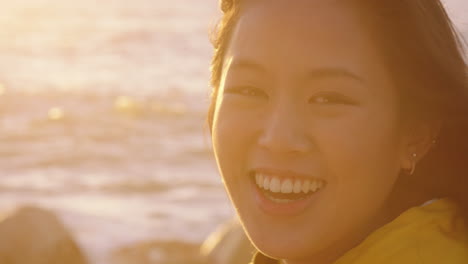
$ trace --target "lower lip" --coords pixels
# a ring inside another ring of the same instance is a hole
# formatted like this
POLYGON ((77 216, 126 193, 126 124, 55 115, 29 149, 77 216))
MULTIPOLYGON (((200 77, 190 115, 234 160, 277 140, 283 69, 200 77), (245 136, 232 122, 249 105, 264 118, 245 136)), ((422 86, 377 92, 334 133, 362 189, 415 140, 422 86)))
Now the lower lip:
POLYGON ((264 193, 260 190, 254 182, 252 182, 251 186, 253 190, 255 200, 260 209, 264 212, 271 215, 296 215, 301 213, 313 203, 317 198, 320 194, 321 191, 317 191, 317 192, 305 198, 293 201, 282 203, 278 203, 273 201, 266 197, 264 193))

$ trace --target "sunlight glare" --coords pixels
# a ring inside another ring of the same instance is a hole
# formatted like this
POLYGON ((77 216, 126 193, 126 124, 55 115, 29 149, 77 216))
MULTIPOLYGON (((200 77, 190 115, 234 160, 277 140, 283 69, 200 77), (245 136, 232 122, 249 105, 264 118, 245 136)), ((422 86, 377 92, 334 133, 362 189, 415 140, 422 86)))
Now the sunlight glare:
POLYGON ((49 108, 48 115, 49 120, 54 121, 59 121, 64 119, 65 115, 64 110, 58 107, 54 107, 50 109, 49 108))

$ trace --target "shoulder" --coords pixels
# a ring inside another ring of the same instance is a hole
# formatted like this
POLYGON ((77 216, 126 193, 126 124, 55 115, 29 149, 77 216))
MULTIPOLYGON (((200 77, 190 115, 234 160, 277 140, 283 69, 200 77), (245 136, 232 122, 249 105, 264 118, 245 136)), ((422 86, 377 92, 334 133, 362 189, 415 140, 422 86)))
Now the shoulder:
POLYGON ((447 263, 457 264, 468 263, 468 228, 457 223, 457 206, 448 199, 441 199, 431 203, 409 209, 390 223, 377 230, 373 233, 357 247, 351 250, 336 262, 336 264, 346 264, 357 263, 361 264, 374 263, 390 264, 397 263, 419 263, 424 264, 447 263))

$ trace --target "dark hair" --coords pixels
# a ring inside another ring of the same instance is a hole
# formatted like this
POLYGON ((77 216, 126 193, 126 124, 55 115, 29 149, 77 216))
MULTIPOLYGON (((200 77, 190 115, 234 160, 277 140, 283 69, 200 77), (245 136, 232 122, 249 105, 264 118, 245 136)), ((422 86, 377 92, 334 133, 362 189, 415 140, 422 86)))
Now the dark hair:
MULTIPOLYGON (((424 120, 440 121, 441 129, 436 143, 427 155, 418 163, 416 172, 413 176, 400 177, 395 189, 404 189, 408 193, 424 193, 425 198, 440 198, 449 197, 461 207, 461 214, 468 225, 468 103, 467 66, 464 56, 462 38, 456 31, 444 8, 439 0, 362 0, 358 1, 343 1, 360 13, 363 24, 367 26, 371 36, 380 49, 381 53, 401 96, 403 118, 410 123, 414 121, 424 120)), ((209 127, 212 127, 213 118, 224 58, 229 42, 239 14, 241 0, 221 0, 223 16, 214 33, 213 44, 215 50, 211 66, 212 75, 211 79, 212 91, 211 103, 208 114, 209 127)))

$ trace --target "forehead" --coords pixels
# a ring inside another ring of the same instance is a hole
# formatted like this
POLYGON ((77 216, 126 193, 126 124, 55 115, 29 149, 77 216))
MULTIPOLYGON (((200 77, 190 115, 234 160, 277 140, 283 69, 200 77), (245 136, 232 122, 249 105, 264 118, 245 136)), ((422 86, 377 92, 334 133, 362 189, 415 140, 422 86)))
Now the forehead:
POLYGON ((267 63, 268 68, 287 63, 293 71, 294 67, 306 68, 322 66, 337 66, 323 64, 337 64, 344 66, 360 67, 374 63, 378 56, 375 48, 366 29, 361 23, 358 16, 351 7, 339 1, 297 0, 292 1, 282 0, 261 0, 257 1, 246 1, 241 9, 240 16, 232 37, 227 54, 230 59, 242 58, 267 63))
POLYGON ((327 20, 327 22, 344 22, 350 19, 350 5, 349 3, 337 0, 280 0, 244 0, 241 5, 241 20, 251 21, 252 18, 256 18, 260 20, 269 20, 269 23, 277 29, 288 29, 291 24, 307 25, 309 26, 320 20, 327 20))

